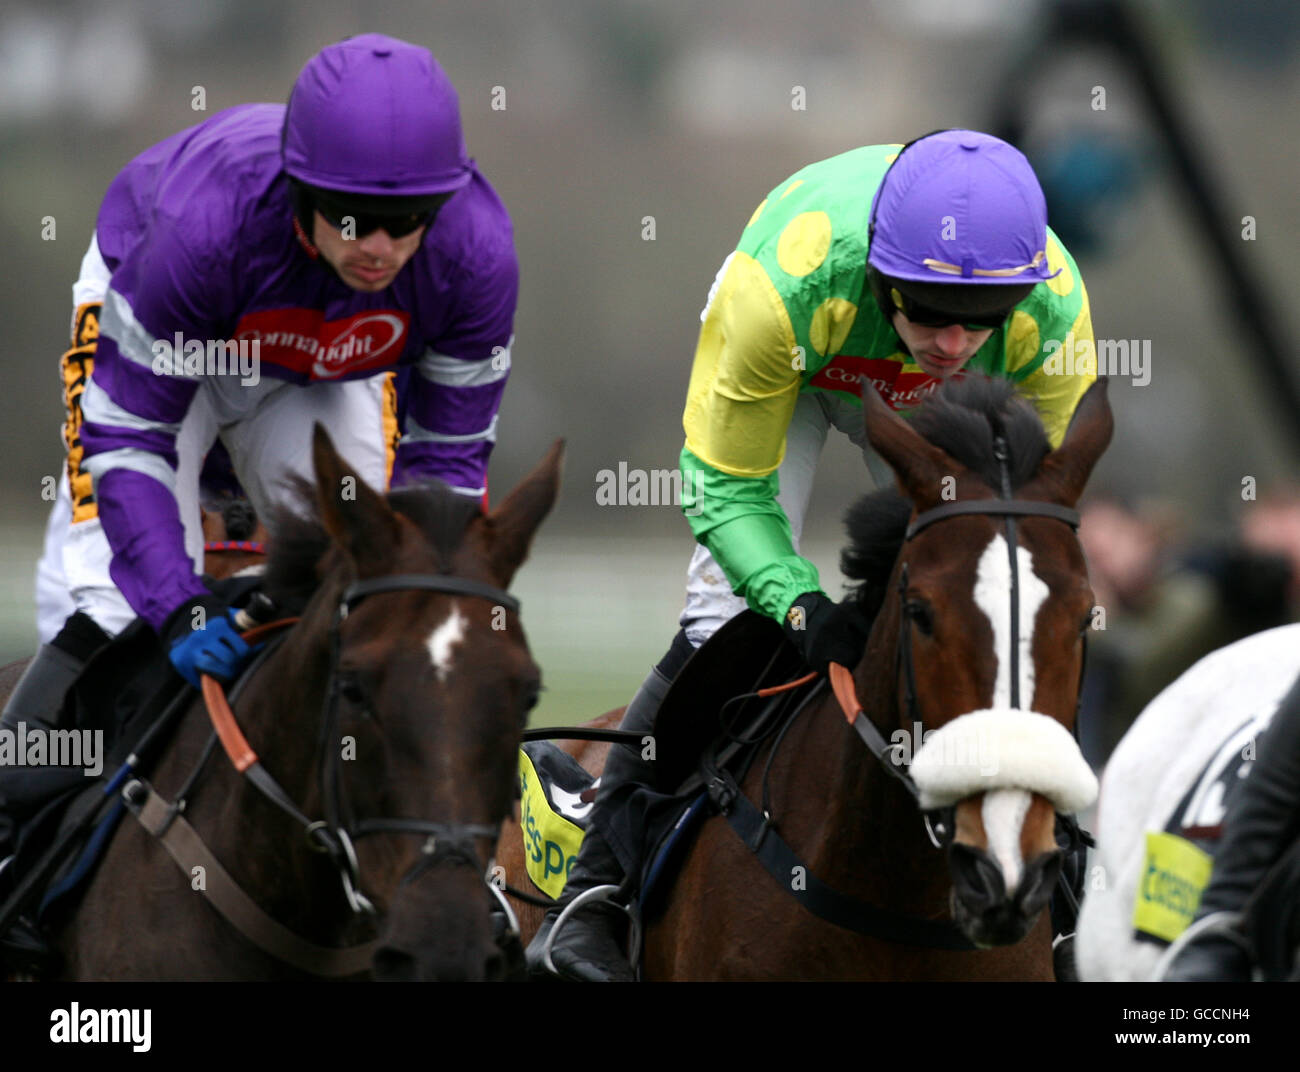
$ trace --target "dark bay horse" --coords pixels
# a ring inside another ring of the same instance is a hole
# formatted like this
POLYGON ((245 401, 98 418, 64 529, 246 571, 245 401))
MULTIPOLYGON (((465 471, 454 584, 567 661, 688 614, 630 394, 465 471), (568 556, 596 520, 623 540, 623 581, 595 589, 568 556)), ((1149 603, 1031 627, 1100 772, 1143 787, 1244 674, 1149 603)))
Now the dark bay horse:
MULTIPOLYGON (((1054 974, 1047 906, 1062 860, 1054 835, 1055 814, 1086 806, 1097 785, 1071 736, 1092 597, 1081 547, 1067 519, 1114 427, 1103 380, 1082 398, 1061 448, 1051 451, 1035 411, 1004 382, 971 378, 945 386, 908 421, 892 413, 869 386, 864 399, 868 439, 895 472, 902 495, 878 491, 849 514, 852 547, 845 554, 846 572, 862 581, 857 597, 879 607, 864 656, 851 675, 857 701, 887 741, 911 748, 911 771, 927 808, 950 806, 951 845, 945 854, 932 847, 915 800, 866 748, 834 697, 824 692, 790 727, 770 764, 770 808, 777 830, 821 883, 898 916, 955 921, 976 952, 926 948, 873 938, 827 923, 804 908, 758 861, 721 816, 704 823, 662 915, 647 926, 644 959, 646 979, 1048 980, 1054 974), (1031 512, 1019 517, 998 513, 989 501, 1015 499, 1031 512)), ((751 801, 761 800, 764 754, 740 786, 751 801)))
POLYGON ((72 920, 57 935, 68 979, 299 979, 317 974, 340 975, 343 962, 376 979, 497 979, 506 968, 492 930, 486 872, 498 825, 510 810, 520 731, 541 683, 507 588, 557 493, 563 445, 559 444, 490 515, 444 487, 405 489, 381 496, 356 476, 317 425, 313 447, 315 519, 285 515, 275 527, 265 587, 279 607, 302 617, 250 675, 231 705, 253 757, 238 770, 218 747, 201 701, 195 700, 148 782, 163 803, 185 797, 183 817, 235 885, 299 947, 328 962, 331 949, 352 951, 331 971, 310 972, 297 957, 263 951, 213 909, 213 867, 181 868, 141 823, 127 815, 72 920), (258 770, 282 789, 280 802, 256 783, 258 770))

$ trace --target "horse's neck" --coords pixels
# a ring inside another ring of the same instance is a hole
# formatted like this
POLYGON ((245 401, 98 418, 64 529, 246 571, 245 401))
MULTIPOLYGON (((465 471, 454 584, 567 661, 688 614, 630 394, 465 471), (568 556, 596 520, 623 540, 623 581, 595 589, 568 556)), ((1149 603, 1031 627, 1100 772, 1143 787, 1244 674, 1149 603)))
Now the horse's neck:
MULTIPOLYGON (((279 900, 294 902, 303 934, 311 934, 317 899, 304 896, 310 872, 325 858, 307 851, 303 830, 298 822, 270 802, 247 777, 238 773, 220 745, 206 767, 187 815, 207 846, 251 897, 269 909, 279 900)), ((300 810, 312 818, 319 817, 317 777, 319 722, 326 672, 322 649, 304 637, 289 636, 248 679, 233 707, 236 721, 262 766, 300 810)), ((206 714, 196 712, 185 728, 199 727, 204 740, 210 731, 206 714)), ((193 752, 191 747, 182 747, 181 754, 193 752)))

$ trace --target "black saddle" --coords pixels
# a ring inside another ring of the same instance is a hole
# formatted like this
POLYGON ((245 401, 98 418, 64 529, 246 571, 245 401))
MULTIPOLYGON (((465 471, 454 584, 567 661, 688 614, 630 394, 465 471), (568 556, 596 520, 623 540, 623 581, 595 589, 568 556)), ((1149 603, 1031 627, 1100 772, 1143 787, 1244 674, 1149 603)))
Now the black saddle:
MULTIPOLYGON (((11 777, 6 807, 19 828, 14 861, 6 868, 4 889, 0 891, 0 922, 40 903, 43 917, 52 905, 47 891, 57 890, 59 911, 68 911, 91 874, 123 811, 116 794, 107 795, 104 790, 132 753, 138 754, 137 772, 145 772, 161 753, 188 704, 183 702, 190 686, 175 670, 154 630, 139 618, 93 655, 64 698, 55 728, 101 733, 103 769, 97 777, 87 777, 80 768, 32 768, 30 783, 11 777)), ((261 580, 246 577, 208 583, 210 588, 233 607, 244 604, 261 580)))
POLYGON ((730 620, 691 656, 673 682, 657 714, 654 726, 656 784, 652 786, 626 785, 615 788, 610 802, 593 813, 592 822, 616 855, 625 874, 638 876, 643 913, 650 916, 655 908, 653 889, 664 889, 692 836, 695 821, 708 814, 697 802, 704 792, 700 758, 729 754, 731 761, 742 765, 754 749, 735 749, 734 739, 746 736, 754 722, 789 702, 789 693, 773 701, 753 695, 760 689, 785 683, 808 672, 801 658, 774 621, 748 610, 730 620), (678 822, 687 810, 692 809, 689 827, 678 822))
POLYGON ((656 744, 656 788, 666 792, 675 791, 694 780, 701 756, 712 744, 740 734, 765 705, 761 698, 735 699, 794 679, 808 672, 800 655, 786 639, 778 623, 748 609, 725 623, 686 663, 673 682, 656 717, 653 731, 656 744))

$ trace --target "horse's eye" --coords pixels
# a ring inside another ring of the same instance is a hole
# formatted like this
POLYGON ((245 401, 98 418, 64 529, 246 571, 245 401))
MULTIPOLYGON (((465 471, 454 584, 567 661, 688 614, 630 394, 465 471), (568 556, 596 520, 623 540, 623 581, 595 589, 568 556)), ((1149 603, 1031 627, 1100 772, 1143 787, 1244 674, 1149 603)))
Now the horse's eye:
POLYGON ((917 599, 909 599, 905 605, 905 612, 923 635, 932 636, 934 624, 933 613, 929 604, 917 599))
POLYGON ((522 712, 525 718, 538 704, 540 699, 540 694, 544 687, 539 684, 533 684, 528 687, 524 695, 523 708, 522 712))
POLYGON ((340 675, 338 685, 339 694, 346 702, 368 709, 368 697, 365 689, 356 674, 344 672, 340 675))

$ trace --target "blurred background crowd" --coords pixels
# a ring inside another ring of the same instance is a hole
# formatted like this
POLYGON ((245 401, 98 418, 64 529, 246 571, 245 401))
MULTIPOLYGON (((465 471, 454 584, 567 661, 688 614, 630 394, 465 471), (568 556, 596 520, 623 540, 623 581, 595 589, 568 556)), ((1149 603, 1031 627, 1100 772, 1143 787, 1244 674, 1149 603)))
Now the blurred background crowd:
POLYGON ((1080 533, 1098 606, 1105 612, 1104 625, 1089 637, 1088 661, 1080 726, 1085 755, 1099 766, 1137 715, 1156 694, 1202 656, 1253 633, 1300 620, 1300 485, 1286 485, 1242 511, 1231 530, 1217 535, 1171 501, 1151 498, 1131 502, 1098 494, 1089 497, 1082 512, 1080 533))
MULTIPOLYGON (((71 286, 107 182, 134 154, 171 133, 239 102, 284 99, 300 67, 317 48, 352 33, 379 30, 429 46, 459 88, 469 148, 513 215, 523 275, 514 368, 503 406, 490 484, 499 497, 561 436, 570 443, 565 489, 517 583, 531 642, 549 683, 540 721, 581 720, 626 700, 674 632, 692 536, 674 507, 598 506, 595 493, 601 469, 675 467, 682 437, 680 418, 701 308, 718 267, 765 192, 803 165, 862 144, 902 141, 944 125, 1015 132, 1048 191, 1050 220, 1083 269, 1098 338, 1150 340, 1149 383, 1120 375, 1111 385, 1118 432, 1091 485, 1083 534, 1106 627, 1093 633, 1083 729, 1089 757, 1098 763, 1142 704, 1197 657, 1231 639, 1300 615, 1300 403, 1284 382, 1297 368, 1295 172, 1300 161, 1300 7, 1291 0, 1135 0, 1122 6, 1149 56, 1116 46, 1114 5, 1045 0, 455 0, 430 5, 407 0, 6 0, 0 7, 0 299, 5 381, 0 400, 0 662, 34 651, 32 576, 48 506, 41 483, 62 464, 57 358, 66 346, 71 286), (1198 201, 1168 134, 1180 129, 1209 199, 1198 201), (1241 278, 1234 287, 1210 230, 1230 239, 1241 278), (1156 72, 1169 111, 1152 110, 1149 78, 1156 72)), ((843 509, 871 483, 854 448, 832 441, 820 472, 804 544, 835 594, 843 509)))

